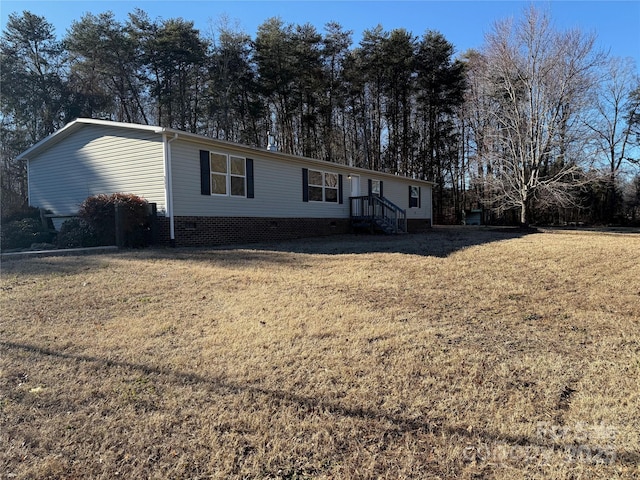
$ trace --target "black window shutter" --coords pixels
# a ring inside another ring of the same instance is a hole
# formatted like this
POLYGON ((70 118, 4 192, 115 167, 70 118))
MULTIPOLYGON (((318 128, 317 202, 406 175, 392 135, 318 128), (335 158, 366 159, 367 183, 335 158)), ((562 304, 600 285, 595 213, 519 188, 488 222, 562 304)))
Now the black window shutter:
POLYGON ((380 187, 380 191, 379 193, 380 197, 383 197, 384 196, 383 189, 383 183, 382 179, 379 183, 380 187))
POLYGON ((372 179, 368 179, 368 196, 371 196, 372 192, 372 179))
POLYGON ((302 170, 302 178, 303 186, 302 184, 303 196, 303 202, 307 202, 309 201, 308 192, 308 169, 304 168, 302 170))
POLYGON ((408 204, 410 209, 412 206, 412 189, 410 184, 408 187, 409 201, 409 203, 408 204))
POLYGON ((246 171, 247 193, 247 198, 254 198, 254 170, 253 159, 247 157, 246 162, 246 171))
POLYGON ((418 208, 421 208, 421 187, 418 187, 418 208))
POLYGON ((204 150, 200 150, 200 165, 201 187, 201 195, 211 195, 211 186, 209 152, 204 150))
POLYGON ((338 176, 338 196, 339 204, 343 204, 343 176, 344 175, 340 174, 338 176))

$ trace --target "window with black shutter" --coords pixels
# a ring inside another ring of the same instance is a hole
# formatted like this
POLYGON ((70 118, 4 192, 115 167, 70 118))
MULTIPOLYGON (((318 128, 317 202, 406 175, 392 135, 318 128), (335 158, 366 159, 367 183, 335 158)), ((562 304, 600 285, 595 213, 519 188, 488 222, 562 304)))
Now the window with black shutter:
POLYGON ((303 202, 316 202, 343 203, 343 175, 335 173, 303 168, 302 170, 303 188, 303 202))
POLYGON ((200 172, 201 194, 206 195, 254 198, 254 160, 235 155, 212 151, 200 150, 200 172))

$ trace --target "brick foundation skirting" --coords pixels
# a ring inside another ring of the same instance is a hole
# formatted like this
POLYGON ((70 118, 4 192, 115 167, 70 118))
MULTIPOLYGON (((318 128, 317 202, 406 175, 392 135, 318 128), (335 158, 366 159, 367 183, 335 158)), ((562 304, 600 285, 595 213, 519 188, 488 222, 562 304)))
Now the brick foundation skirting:
POLYGON ((431 228, 431 219, 407 219, 407 229, 409 233, 419 233, 424 232, 431 228))
MULTIPOLYGON (((250 218, 230 217, 181 217, 174 217, 175 246, 211 246, 231 244, 264 242, 349 233, 350 229, 350 219, 304 218, 264 218, 254 217, 250 218)), ((169 239, 169 218, 158 217, 158 243, 167 245, 171 243, 169 239)))
MULTIPOLYGON (((174 217, 175 246, 211 246, 233 244, 265 242, 301 238, 325 236, 349 233, 351 230, 350 219, 304 218, 265 218, 253 217, 249 218, 227 217, 182 217, 174 217)), ((157 217, 157 244, 171 246, 170 238, 169 219, 165 217, 157 217)), ((410 233, 423 232, 431 227, 431 221, 427 219, 408 219, 407 226, 410 233)))

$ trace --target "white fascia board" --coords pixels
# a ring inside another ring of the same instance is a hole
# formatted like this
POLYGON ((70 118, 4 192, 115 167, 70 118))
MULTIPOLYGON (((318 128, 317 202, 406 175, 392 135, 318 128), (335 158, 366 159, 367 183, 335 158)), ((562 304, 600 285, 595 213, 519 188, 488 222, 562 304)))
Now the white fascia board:
POLYGON ((147 131, 151 131, 156 133, 160 133, 163 129, 156 126, 112 121, 87 118, 79 118, 70 123, 90 124, 106 126, 111 127, 128 128, 129 129, 147 131))
POLYGON ((162 133, 165 129, 154 126, 118 122, 86 118, 79 118, 70 122, 60 129, 46 137, 16 157, 16 160, 21 160, 32 156, 37 153, 49 144, 56 141, 64 138, 83 125, 97 125, 120 128, 125 128, 142 131, 150 131, 156 133, 162 133))
POLYGON ((38 150, 46 144, 57 138, 60 138, 66 136, 70 130, 73 130, 77 120, 76 120, 69 123, 62 128, 51 134, 35 144, 22 153, 17 156, 15 160, 22 160, 23 158, 27 158, 34 152, 38 150))

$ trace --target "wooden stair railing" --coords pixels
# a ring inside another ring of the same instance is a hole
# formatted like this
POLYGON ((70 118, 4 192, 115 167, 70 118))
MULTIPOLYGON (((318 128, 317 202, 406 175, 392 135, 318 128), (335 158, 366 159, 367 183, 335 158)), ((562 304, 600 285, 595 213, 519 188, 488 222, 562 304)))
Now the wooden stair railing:
POLYGON ((373 231, 377 229, 382 231, 387 234, 407 233, 407 224, 406 211, 402 209, 384 197, 376 195, 350 197, 350 215, 353 227, 366 227, 373 231))

